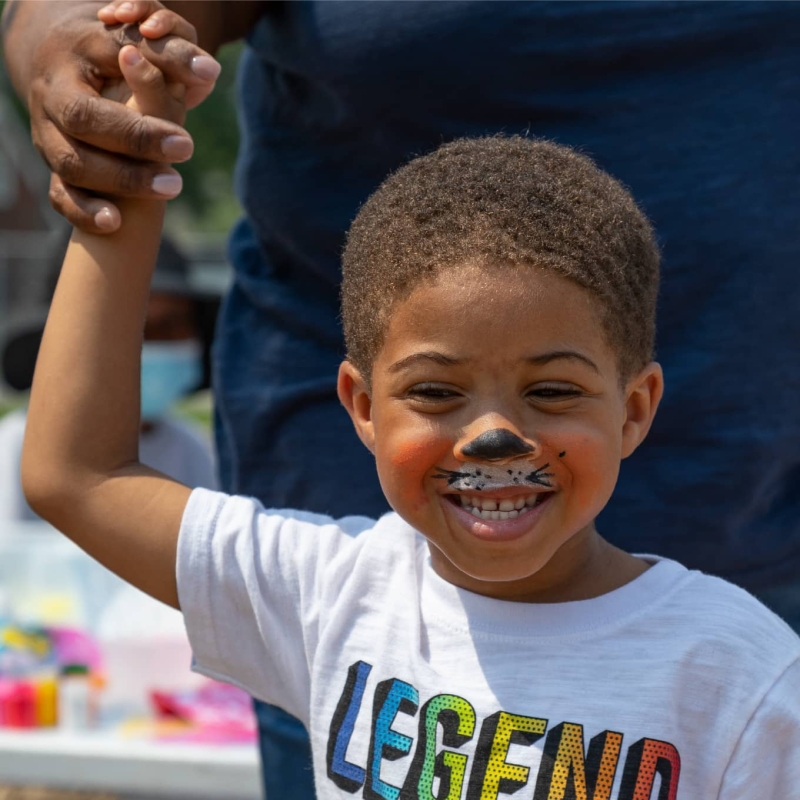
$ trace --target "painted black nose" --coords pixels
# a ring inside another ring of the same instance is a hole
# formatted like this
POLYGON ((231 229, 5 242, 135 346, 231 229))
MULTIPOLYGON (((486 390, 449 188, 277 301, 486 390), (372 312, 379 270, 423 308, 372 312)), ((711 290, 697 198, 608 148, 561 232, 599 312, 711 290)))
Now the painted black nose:
POLYGON ((492 429, 481 434, 462 448, 462 455, 469 457, 490 461, 507 459, 528 454, 535 449, 508 429, 492 429))

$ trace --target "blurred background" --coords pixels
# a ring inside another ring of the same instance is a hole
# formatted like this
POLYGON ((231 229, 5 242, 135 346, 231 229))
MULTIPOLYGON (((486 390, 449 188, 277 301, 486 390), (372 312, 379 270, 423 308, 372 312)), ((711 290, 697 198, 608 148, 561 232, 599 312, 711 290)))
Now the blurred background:
MULTIPOLYGON (((46 310, 69 235, 68 225, 48 206, 48 174, 30 139, 26 112, 0 72, 0 472, 0 800, 44 800, 189 797, 252 798, 260 796, 255 730, 249 699, 239 691, 190 674, 190 650, 179 614, 127 587, 32 514, 19 494, 17 472, 28 387, 46 310)), ((151 388, 157 409, 142 428, 142 453, 177 442, 184 449, 188 483, 214 485, 210 440, 211 402, 208 387, 208 349, 218 302, 230 278, 225 259, 225 238, 239 212, 231 185, 238 138, 232 85, 241 46, 232 44, 218 53, 224 71, 211 98, 189 114, 187 126, 195 141, 194 157, 178 167, 184 180, 183 194, 169 205, 166 230, 171 245, 157 267, 162 304, 148 311, 148 326, 154 333, 151 388), (181 390, 159 391, 159 376, 171 367, 162 357, 181 336, 167 330, 182 310, 175 297, 191 298, 188 338, 202 343, 204 371, 188 374, 181 390)))

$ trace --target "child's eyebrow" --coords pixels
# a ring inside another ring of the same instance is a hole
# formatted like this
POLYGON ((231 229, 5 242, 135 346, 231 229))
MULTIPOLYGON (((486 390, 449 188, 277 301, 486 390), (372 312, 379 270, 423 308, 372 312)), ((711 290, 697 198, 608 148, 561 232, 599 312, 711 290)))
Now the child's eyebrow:
MULTIPOLYGON (((437 351, 424 351, 409 355, 389 366, 388 371, 393 374, 409 368, 421 361, 431 361, 443 366, 454 366, 466 363, 466 360, 452 357, 437 351)), ((559 350, 528 357, 524 359, 526 363, 536 366, 542 366, 556 360, 577 360, 587 365, 596 373, 600 373, 598 366, 588 357, 576 351, 566 350, 559 350)))
POLYGON ((422 352, 414 353, 397 361, 388 367, 389 373, 396 373, 408 368, 421 361, 431 361, 443 366, 453 366, 465 363, 463 359, 457 359, 437 351, 424 351, 422 352))
POLYGON ((541 366, 556 360, 566 359, 567 360, 577 360, 582 362, 589 366, 595 373, 600 373, 598 366, 588 357, 576 351, 566 350, 562 351, 553 351, 538 355, 527 357, 525 362, 537 366, 541 366))

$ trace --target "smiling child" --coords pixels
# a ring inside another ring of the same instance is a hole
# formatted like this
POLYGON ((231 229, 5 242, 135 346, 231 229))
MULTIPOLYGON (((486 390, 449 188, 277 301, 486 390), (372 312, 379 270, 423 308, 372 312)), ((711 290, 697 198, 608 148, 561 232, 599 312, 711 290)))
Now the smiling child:
MULTIPOLYGON (((333 519, 300 511, 265 510, 253 499, 187 488, 137 462, 140 329, 164 210, 157 202, 130 202, 119 233, 102 237, 74 233, 40 352, 30 409, 22 477, 31 506, 95 557, 135 585, 184 612, 198 672, 233 683, 303 719, 311 734, 319 797, 488 800, 515 793, 536 800, 758 799, 796 796, 800 774, 800 639, 743 590, 655 556, 625 554, 602 539, 593 522, 613 492, 620 464, 644 439, 656 412, 664 381, 652 355, 659 256, 649 224, 626 190, 584 156, 546 141, 500 137, 453 142, 406 165, 381 186, 354 220, 343 260, 342 308, 348 354, 339 371, 338 394, 375 463, 393 512, 379 519, 333 519)), ((181 121, 183 95, 129 47, 119 55, 135 108, 181 121)))

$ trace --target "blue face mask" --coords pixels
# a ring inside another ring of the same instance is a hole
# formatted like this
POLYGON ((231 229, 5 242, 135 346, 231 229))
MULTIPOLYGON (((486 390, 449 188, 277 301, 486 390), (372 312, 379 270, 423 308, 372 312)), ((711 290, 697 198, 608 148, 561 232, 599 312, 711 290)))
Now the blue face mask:
POLYGON ((197 340, 180 340, 182 341, 145 342, 142 349, 141 370, 141 416, 143 420, 154 421, 162 418, 173 404, 183 396, 197 387, 202 379, 202 347, 197 340))

